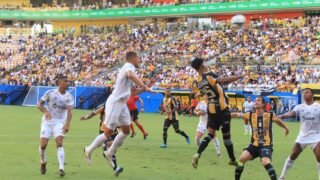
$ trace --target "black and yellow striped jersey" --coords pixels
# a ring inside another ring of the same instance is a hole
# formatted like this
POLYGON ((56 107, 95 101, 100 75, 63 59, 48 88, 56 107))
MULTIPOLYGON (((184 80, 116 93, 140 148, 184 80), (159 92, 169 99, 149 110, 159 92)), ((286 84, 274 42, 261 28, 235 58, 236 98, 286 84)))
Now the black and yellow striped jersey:
POLYGON ((100 126, 99 124, 100 131, 104 131, 105 127, 103 123, 103 122, 105 118, 105 103, 100 105, 93 111, 95 112, 99 109, 103 107, 103 110, 104 111, 100 112, 99 116, 100 122, 100 126))
POLYGON ((251 141, 252 145, 257 146, 272 146, 273 144, 272 126, 272 122, 274 122, 278 121, 278 119, 274 113, 270 112, 265 112, 262 116, 258 116, 256 112, 249 112, 242 115, 243 118, 249 120, 252 130, 252 136, 251 141))
POLYGON ((197 80, 193 83, 193 91, 195 92, 199 92, 199 91, 204 95, 208 97, 208 104, 209 112, 212 113, 216 113, 216 108, 218 105, 222 111, 228 107, 228 98, 225 93, 222 87, 217 81, 218 75, 212 72, 208 72, 210 73, 206 73, 201 76, 199 76, 197 80))
POLYGON ((176 109, 178 108, 178 104, 176 100, 173 96, 169 96, 171 97, 165 97, 163 100, 164 107, 166 112, 171 112, 169 116, 167 113, 166 119, 171 120, 178 120, 178 113, 176 109))

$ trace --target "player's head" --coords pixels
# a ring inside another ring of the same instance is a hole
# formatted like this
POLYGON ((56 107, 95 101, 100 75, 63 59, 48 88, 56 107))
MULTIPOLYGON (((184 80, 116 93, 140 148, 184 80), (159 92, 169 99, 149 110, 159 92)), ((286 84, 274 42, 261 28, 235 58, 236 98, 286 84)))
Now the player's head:
POLYGON ((130 52, 127 52, 126 57, 126 61, 133 64, 137 69, 139 66, 139 57, 137 53, 132 51, 128 51, 130 52))
POLYGON ((57 83, 59 88, 62 90, 67 90, 68 89, 69 81, 68 83, 68 78, 65 76, 61 76, 59 77, 58 78, 57 83))
POLYGON ((200 58, 195 58, 191 63, 191 67, 197 71, 198 72, 205 72, 207 69, 207 67, 206 67, 204 59, 200 58))
POLYGON ((165 92, 165 96, 170 97, 171 95, 171 89, 170 88, 166 88, 165 92))
POLYGON ((264 109, 264 108, 267 103, 263 97, 264 96, 260 96, 256 97, 256 98, 254 102, 254 108, 258 110, 259 109, 264 109))
POLYGON ((307 88, 303 89, 303 98, 305 101, 309 101, 313 100, 314 96, 314 93, 312 89, 310 88, 307 88))
POLYGON ((248 102, 251 102, 251 96, 248 96, 247 99, 248 102))

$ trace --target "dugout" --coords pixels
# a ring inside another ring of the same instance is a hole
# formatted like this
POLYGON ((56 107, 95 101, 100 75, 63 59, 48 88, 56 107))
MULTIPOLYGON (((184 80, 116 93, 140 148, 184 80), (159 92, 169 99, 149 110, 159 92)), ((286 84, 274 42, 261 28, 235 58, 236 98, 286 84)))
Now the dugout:
MULTIPOLYGON (((320 84, 302 84, 301 87, 301 89, 309 88, 313 90, 314 92, 314 100, 318 102, 320 102, 320 84)), ((301 102, 303 102, 303 98, 301 95, 301 102)))
POLYGON ((238 94, 235 92, 226 92, 226 94, 229 98, 229 107, 232 111, 233 110, 235 106, 238 110, 242 111, 242 106, 245 101, 245 96, 242 94, 238 94))

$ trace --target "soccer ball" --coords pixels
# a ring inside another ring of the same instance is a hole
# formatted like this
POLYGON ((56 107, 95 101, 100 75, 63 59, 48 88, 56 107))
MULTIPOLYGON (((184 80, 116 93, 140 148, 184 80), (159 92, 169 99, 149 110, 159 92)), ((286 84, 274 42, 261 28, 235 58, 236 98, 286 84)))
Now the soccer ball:
POLYGON ((245 16, 241 15, 236 15, 231 18, 231 22, 232 26, 234 26, 236 28, 243 28, 246 22, 246 20, 245 16))

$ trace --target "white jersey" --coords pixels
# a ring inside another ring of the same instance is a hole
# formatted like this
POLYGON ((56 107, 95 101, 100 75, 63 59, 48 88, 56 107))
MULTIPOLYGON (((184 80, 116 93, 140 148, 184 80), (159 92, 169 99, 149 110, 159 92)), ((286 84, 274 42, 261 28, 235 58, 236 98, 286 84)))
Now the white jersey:
MULTIPOLYGON (((296 107, 292 110, 295 111, 300 118, 300 131, 298 136, 298 140, 301 139, 314 139, 315 136, 319 137, 320 129, 320 104, 316 102, 315 101, 312 105, 302 104, 295 106, 296 107)), ((320 139, 317 140, 320 141, 320 139)))
POLYGON ((254 102, 250 101, 252 102, 245 101, 243 105, 243 107, 245 111, 245 113, 250 112, 252 112, 254 107, 254 102))
POLYGON ((207 112, 207 104, 203 101, 202 101, 198 103, 195 109, 198 110, 205 112, 205 115, 201 115, 200 117, 200 121, 205 124, 207 124, 208 117, 207 112))
POLYGON ((108 99, 108 101, 113 102, 115 102, 121 99, 122 99, 126 102, 129 98, 131 94, 131 87, 133 86, 133 82, 128 78, 128 72, 130 71, 134 73, 135 72, 135 68, 133 64, 129 63, 125 63, 121 69, 117 77, 117 78, 114 89, 112 93, 108 99))
MULTIPOLYGON (((41 99, 43 101, 47 103, 47 111, 51 114, 52 118, 49 122, 56 123, 54 122, 59 122, 63 123, 66 121, 67 115, 67 107, 69 106, 73 106, 74 104, 74 98, 67 90, 66 93, 62 95, 58 90, 59 89, 51 89, 53 90, 48 90, 43 96, 41 99)), ((45 116, 43 116, 41 121, 45 121, 45 116)))

